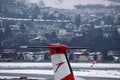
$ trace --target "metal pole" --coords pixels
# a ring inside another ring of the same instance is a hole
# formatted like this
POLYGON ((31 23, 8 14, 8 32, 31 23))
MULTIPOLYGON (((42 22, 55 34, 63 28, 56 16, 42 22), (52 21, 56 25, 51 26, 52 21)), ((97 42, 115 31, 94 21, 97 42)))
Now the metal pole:
POLYGON ((0 20, 0 25, 2 28, 2 20, 0 20))

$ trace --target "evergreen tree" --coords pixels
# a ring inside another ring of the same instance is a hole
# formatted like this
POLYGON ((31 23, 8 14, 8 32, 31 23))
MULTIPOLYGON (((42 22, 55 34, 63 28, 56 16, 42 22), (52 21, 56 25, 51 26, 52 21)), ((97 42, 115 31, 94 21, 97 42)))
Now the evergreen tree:
POLYGON ((25 29, 24 23, 21 23, 20 26, 20 31, 21 33, 25 33, 26 27, 25 29))
POLYGON ((113 49, 116 50, 120 50, 120 35, 116 29, 115 30, 114 28, 112 37, 113 45, 113 49))
POLYGON ((5 23, 5 27, 4 38, 12 38, 13 37, 12 30, 11 30, 9 25, 7 21, 5 23))
POLYGON ((32 17, 33 19, 37 19, 37 17, 40 13, 40 8, 37 6, 35 6, 32 11, 32 17))
POLYGON ((80 14, 78 15, 77 16, 75 20, 75 24, 77 28, 78 27, 81 25, 81 15, 80 14))
POLYGON ((112 16, 108 15, 109 16, 105 16, 105 24, 109 25, 113 25, 113 20, 114 20, 112 16))
POLYGON ((4 37, 3 30, 2 32, 2 27, 0 25, 0 50, 2 50, 2 46, 1 43, 4 37))

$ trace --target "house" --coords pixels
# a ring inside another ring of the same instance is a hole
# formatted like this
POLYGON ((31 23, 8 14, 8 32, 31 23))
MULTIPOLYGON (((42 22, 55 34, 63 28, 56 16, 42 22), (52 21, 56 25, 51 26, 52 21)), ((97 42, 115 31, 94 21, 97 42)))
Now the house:
POLYGON ((39 61, 43 61, 50 60, 50 58, 49 51, 42 51, 40 52, 18 52, 17 55, 17 59, 19 60, 30 61, 34 61, 38 62, 39 61))
POLYGON ((4 49, 2 53, 1 51, 0 57, 0 61, 13 61, 15 57, 15 51, 11 49, 4 49))
POLYGON ((44 60, 44 55, 42 54, 39 53, 41 52, 22 52, 17 54, 17 59, 27 61, 39 61, 44 60))
POLYGON ((44 59, 45 61, 48 60, 48 61, 52 59, 51 58, 49 51, 41 51, 40 53, 44 55, 44 59))
POLYGON ((74 52, 73 55, 73 60, 76 61, 88 61, 88 56, 84 53, 86 52, 74 52))
POLYGON ((108 56, 109 60, 113 60, 115 62, 120 62, 120 51, 108 51, 108 56))
POLYGON ((92 61, 94 60, 101 61, 102 59, 102 53, 100 52, 90 52, 88 55, 88 59, 92 61))

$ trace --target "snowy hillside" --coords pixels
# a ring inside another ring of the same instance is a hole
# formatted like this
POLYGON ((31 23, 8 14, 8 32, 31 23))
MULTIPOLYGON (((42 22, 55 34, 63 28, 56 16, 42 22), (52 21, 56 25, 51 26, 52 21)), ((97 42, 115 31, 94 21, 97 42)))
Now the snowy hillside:
MULTIPOLYGON (((105 6, 112 4, 110 3, 115 4, 116 4, 120 5, 120 3, 117 3, 106 0, 43 0, 45 4, 46 7, 51 7, 58 8, 63 9, 61 8, 66 9, 74 9, 74 5, 78 5, 79 4, 83 5, 92 4, 98 4, 107 5, 105 6)), ((30 0, 31 3, 37 3, 41 0, 30 0)))

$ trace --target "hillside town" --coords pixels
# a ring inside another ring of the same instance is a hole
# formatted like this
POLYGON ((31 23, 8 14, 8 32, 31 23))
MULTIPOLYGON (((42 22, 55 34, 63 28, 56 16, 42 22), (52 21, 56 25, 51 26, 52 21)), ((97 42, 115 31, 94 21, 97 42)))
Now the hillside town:
POLYGON ((108 6, 100 5, 74 5, 75 9, 59 9, 50 7, 46 7, 44 1, 40 0, 38 4, 34 3, 28 3, 24 1, 26 0, 0 0, 0 61, 50 61, 50 58, 48 50, 42 49, 18 49, 19 46, 40 46, 40 45, 44 46, 48 44, 49 43, 59 43, 64 44, 69 46, 84 47, 88 47, 91 49, 89 50, 80 50, 68 51, 68 56, 71 61, 88 61, 96 59, 102 62, 109 61, 120 62, 120 9, 120 5, 114 5, 112 4, 108 6))

